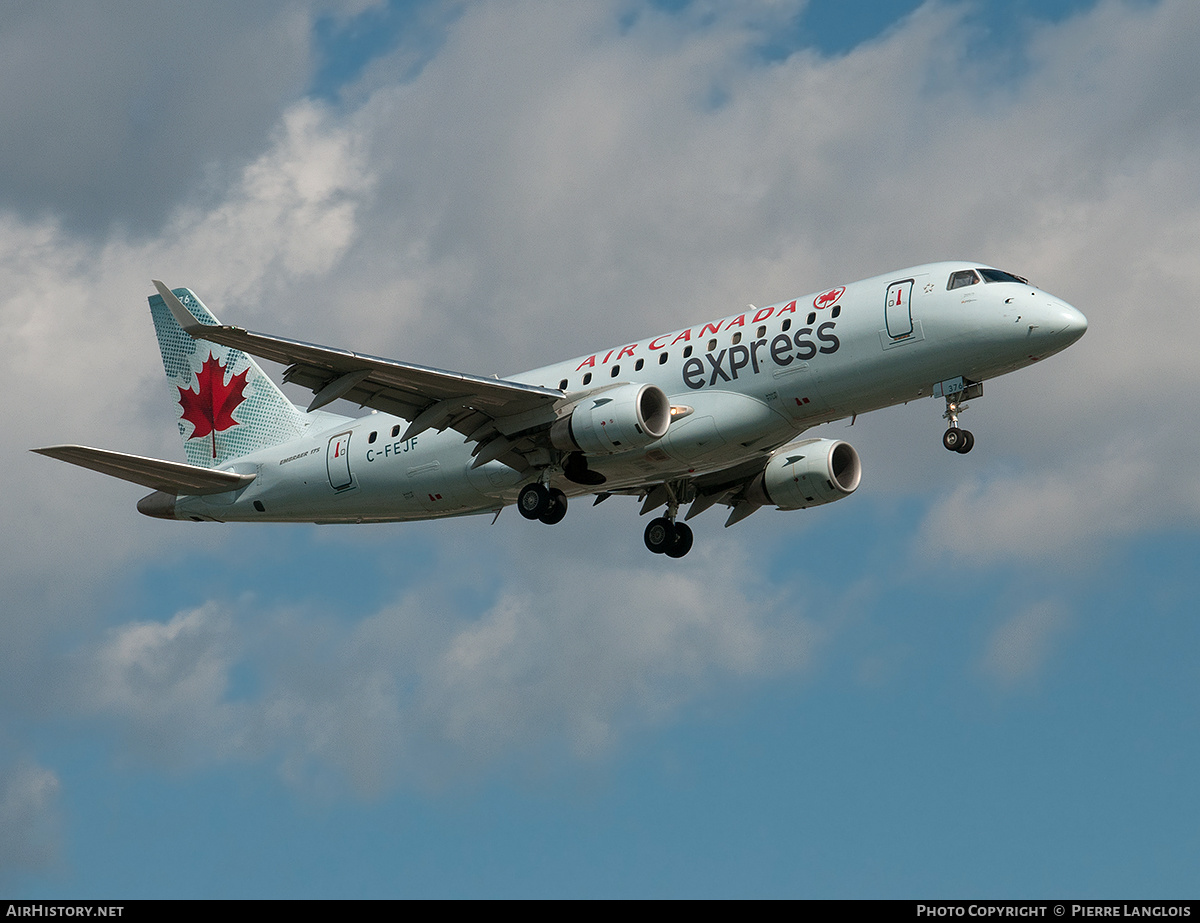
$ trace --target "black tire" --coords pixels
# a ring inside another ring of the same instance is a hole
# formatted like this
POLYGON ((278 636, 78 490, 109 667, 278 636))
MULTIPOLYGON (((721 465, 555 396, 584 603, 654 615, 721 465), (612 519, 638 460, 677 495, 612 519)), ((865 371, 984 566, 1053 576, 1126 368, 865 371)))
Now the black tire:
POLYGON ((517 505, 520 512, 523 517, 530 520, 540 519, 546 512, 550 505, 550 491, 540 483, 525 485, 518 497, 517 505))
POLYGON ((548 505, 546 511, 539 517, 540 521, 548 525, 560 523, 567 513, 568 501, 564 492, 556 488, 550 488, 548 505))
POLYGON ((664 553, 670 558, 682 558, 692 549, 694 538, 692 530, 685 523, 676 523, 674 540, 664 553))
POLYGON ((943 434, 943 444, 945 448, 951 451, 961 451, 960 447, 963 443, 963 435, 964 431, 956 427, 951 427, 943 434))
POLYGON ((961 454, 966 454, 971 451, 975 443, 973 435, 970 431, 962 430, 960 435, 962 436, 961 443, 956 451, 961 454))
POLYGON ((646 528, 644 535, 644 540, 647 548, 652 552, 658 554, 665 553, 671 546, 675 538, 676 528, 672 522, 663 516, 651 521, 646 528))

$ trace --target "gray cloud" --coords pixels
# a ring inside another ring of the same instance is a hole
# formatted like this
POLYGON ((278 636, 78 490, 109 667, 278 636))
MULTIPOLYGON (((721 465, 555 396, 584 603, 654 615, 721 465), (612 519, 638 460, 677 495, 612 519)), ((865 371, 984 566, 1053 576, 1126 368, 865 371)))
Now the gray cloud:
POLYGON ((226 171, 254 157, 278 119, 279 108, 304 93, 312 68, 310 3, 295 1, 269 8, 232 2, 168 5, 140 0, 116 2, 10 2, 0 16, 0 122, 5 125, 6 143, 0 150, 0 203, 27 216, 56 213, 73 229, 100 232, 117 222, 136 234, 153 234, 176 203, 218 191, 205 183, 224 184, 226 171))

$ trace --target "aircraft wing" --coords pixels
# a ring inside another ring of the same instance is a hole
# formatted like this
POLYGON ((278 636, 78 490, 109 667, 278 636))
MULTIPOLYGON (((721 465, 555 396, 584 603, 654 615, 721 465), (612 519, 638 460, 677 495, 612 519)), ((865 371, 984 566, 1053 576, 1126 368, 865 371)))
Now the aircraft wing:
POLYGON ((31 451, 157 490, 173 494, 202 495, 220 493, 244 487, 254 480, 256 475, 209 469, 188 464, 156 459, 76 445, 60 445, 35 449, 31 451))
POLYGON ((454 428, 476 444, 476 465, 495 458, 522 471, 528 466, 522 453, 537 447, 533 441, 510 439, 519 433, 552 424, 567 401, 561 390, 431 368, 253 332, 231 325, 210 326, 199 323, 162 282, 153 283, 180 325, 191 337, 218 343, 288 366, 283 377, 314 391, 310 411, 342 398, 411 421, 402 438, 407 439, 428 429, 454 428))

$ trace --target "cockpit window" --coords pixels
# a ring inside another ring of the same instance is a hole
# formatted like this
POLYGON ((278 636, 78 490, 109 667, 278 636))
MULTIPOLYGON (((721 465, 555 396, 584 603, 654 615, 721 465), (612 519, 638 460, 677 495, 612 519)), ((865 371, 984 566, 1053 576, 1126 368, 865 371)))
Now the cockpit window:
POLYGON ((974 270, 969 269, 953 272, 949 278, 947 289, 951 290, 975 284, 980 281, 978 276, 974 270))
POLYGON ((980 268, 976 271, 981 274, 985 282, 1013 282, 1026 285, 1028 284, 1028 280, 1010 273, 994 269, 984 268, 980 268))

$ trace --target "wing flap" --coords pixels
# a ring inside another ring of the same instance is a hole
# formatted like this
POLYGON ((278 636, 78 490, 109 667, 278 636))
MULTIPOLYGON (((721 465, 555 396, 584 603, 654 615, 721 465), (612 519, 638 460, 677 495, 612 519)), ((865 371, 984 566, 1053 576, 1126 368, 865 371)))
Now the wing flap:
POLYGON ((34 449, 30 451, 170 494, 202 495, 220 493, 244 487, 254 480, 256 475, 210 469, 182 463, 75 445, 61 445, 34 449))

